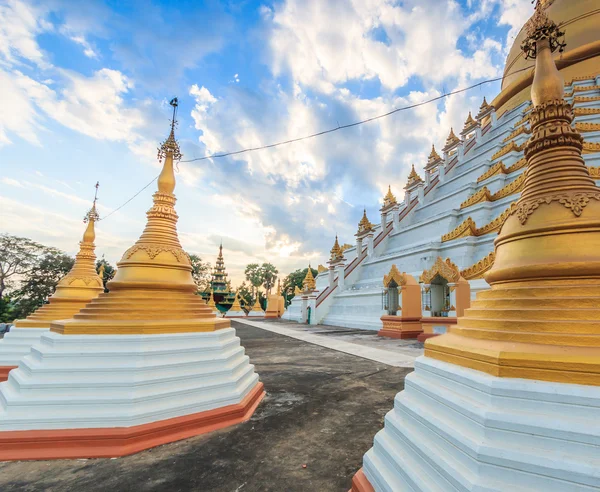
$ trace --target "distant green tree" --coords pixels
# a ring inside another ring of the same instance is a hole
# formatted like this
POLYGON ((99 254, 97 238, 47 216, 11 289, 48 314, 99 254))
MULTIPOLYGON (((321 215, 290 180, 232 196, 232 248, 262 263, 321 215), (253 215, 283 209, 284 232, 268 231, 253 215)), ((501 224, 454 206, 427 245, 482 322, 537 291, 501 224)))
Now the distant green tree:
POLYGON ((243 305, 251 307, 254 303, 254 301, 251 289, 244 281, 238 288, 239 297, 243 305))
MULTIPOLYGON (((287 304, 294 296, 295 288, 303 289, 303 282, 308 272, 308 268, 303 269, 299 269, 291 273, 283 279, 282 285, 282 289, 284 292, 287 304)), ((312 273, 315 278, 318 274, 318 269, 311 268, 312 273)))
POLYGON ((104 265, 104 273, 102 278, 105 292, 108 292, 107 286, 107 282, 109 282, 115 276, 116 270, 102 255, 102 258, 96 262, 96 271, 99 273, 102 265, 104 265))
POLYGON ((277 268, 273 265, 269 263, 264 263, 260 266, 262 273, 262 284, 265 289, 267 296, 271 294, 271 290, 275 285, 277 278, 278 272, 277 268))
POLYGON ((189 254, 192 266, 192 276, 198 288, 198 292, 205 292, 209 290, 209 288, 211 277, 211 268, 209 263, 203 262, 199 256, 194 254, 189 254))
POLYGON ((55 292, 56 286, 60 279, 68 273, 74 264, 74 258, 66 254, 55 248, 45 247, 45 253, 41 258, 36 266, 28 272, 19 289, 15 290, 11 295, 13 303, 14 316, 19 319, 26 317, 46 302, 51 295, 55 292))
POLYGON ((264 278, 263 271, 260 265, 256 263, 246 265, 245 272, 246 280, 251 284, 252 288, 252 293, 254 298, 256 297, 256 293, 258 288, 264 284, 264 278))
POLYGON ((26 277, 39 263, 40 259, 45 253, 48 248, 28 238, 13 236, 4 233, 0 235, 0 299, 2 299, 6 292, 11 289, 16 288, 16 283, 21 279, 26 277))

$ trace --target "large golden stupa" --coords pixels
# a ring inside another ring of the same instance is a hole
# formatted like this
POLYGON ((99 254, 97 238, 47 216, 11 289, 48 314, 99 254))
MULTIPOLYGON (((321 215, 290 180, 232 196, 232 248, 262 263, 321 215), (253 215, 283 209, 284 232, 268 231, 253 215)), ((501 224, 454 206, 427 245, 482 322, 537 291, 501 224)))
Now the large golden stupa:
POLYGON ((53 323, 50 330, 64 334, 138 334, 200 332, 212 331, 231 326, 229 321, 215 316, 212 310, 196 292, 197 288, 191 274, 192 269, 189 256, 181 247, 176 228, 178 216, 174 208, 176 199, 173 193, 175 187, 174 160, 181 155, 174 134, 174 122, 170 134, 159 150, 159 159, 165 161, 158 179, 158 190, 153 196, 153 206, 147 213, 147 224, 141 236, 135 244, 125 252, 117 267, 116 276, 106 285, 111 292, 99 296, 71 319, 53 323))
MULTIPOLYGON (((553 58, 564 80, 568 82, 578 78, 600 73, 600 41, 597 37, 600 23, 600 6, 597 0, 538 0, 539 7, 556 23, 566 32, 566 40, 567 46, 564 51, 557 51, 553 53, 553 58)), ((521 45, 528 35, 524 26, 517 36, 507 58, 504 70, 501 93, 491 102, 499 115, 530 99, 531 85, 533 81, 535 63, 530 59, 526 59, 525 55, 521 49, 521 45)))

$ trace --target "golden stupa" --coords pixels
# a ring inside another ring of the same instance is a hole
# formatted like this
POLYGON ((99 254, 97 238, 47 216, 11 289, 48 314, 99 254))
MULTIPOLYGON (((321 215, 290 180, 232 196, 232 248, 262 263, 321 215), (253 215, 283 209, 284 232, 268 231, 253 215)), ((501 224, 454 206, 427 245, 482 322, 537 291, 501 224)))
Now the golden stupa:
POLYGON ((314 291, 316 288, 316 282, 312 273, 312 269, 310 263, 308 267, 307 273, 303 281, 303 285, 304 291, 314 291))
MULTIPOLYGON (((556 50, 553 55, 555 62, 565 80, 569 82, 574 78, 600 73, 600 41, 598 37, 598 25, 600 25, 600 13, 597 0, 538 0, 536 10, 544 11, 547 15, 563 29, 567 31, 567 49, 563 51, 556 50)), ((506 111, 529 99, 531 86, 534 74, 534 64, 523 52, 520 47, 523 42, 528 36, 527 30, 524 26, 516 38, 507 58, 505 66, 502 84, 502 91, 494 100, 492 104, 496 109, 499 116, 506 111)))
POLYGON ((59 281, 53 295, 49 298, 48 303, 42 306, 25 319, 15 321, 16 328, 49 328, 52 321, 70 318, 104 290, 102 278, 97 274, 95 266, 95 223, 99 218, 96 209, 96 197, 92 206, 86 215, 84 221, 87 225, 73 266, 66 276, 59 281))
POLYGON ((174 208, 176 199, 173 193, 175 187, 174 160, 182 157, 174 135, 175 119, 174 115, 169 136, 158 150, 159 161, 164 161, 162 170, 158 178, 158 191, 153 194, 153 206, 147 213, 147 224, 141 236, 135 244, 125 252, 117 267, 117 275, 106 285, 111 292, 101 294, 71 319, 51 324, 51 331, 66 334, 142 334, 196 332, 213 331, 231 326, 228 320, 216 317, 211 308, 196 294, 197 288, 191 274, 192 268, 188 254, 183 250, 179 241, 176 227, 178 218, 174 208))
MULTIPOLYGON (((530 114, 532 133, 525 147, 527 166, 523 191, 495 241, 495 263, 485 277, 492 289, 478 293, 477 298, 448 334, 427 341, 425 349, 426 356, 500 376, 600 386, 600 219, 600 189, 595 185, 581 156, 583 137, 572 127, 573 113, 571 105, 564 100, 564 82, 551 54, 564 46, 561 29, 549 19, 544 5, 539 5, 525 28, 527 38, 523 40, 522 49, 536 60, 535 75, 531 89, 533 108, 530 114)), ((567 2, 557 2, 555 6, 566 6, 567 2)))

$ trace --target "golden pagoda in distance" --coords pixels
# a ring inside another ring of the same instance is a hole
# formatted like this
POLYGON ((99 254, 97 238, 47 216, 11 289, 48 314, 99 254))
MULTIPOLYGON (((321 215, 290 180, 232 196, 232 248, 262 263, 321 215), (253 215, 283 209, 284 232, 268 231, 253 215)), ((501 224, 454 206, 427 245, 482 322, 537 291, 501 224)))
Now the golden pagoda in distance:
POLYGON ((17 367, 21 358, 28 354, 31 348, 39 339, 42 333, 50 329, 51 322, 72 317, 90 301, 104 291, 102 278, 97 273, 95 267, 95 223, 99 218, 96 208, 98 182, 92 207, 87 213, 83 222, 88 224, 79 245, 79 251, 75 257, 75 261, 71 269, 58 283, 55 291, 50 297, 47 304, 41 306, 25 319, 15 321, 13 329, 0 341, 0 381, 6 381, 9 371, 17 367))
POLYGON ((54 322, 36 347, 39 357, 12 371, 8 382, 0 384, 0 460, 122 456, 158 445, 211 431, 247 420, 266 393, 227 319, 218 318, 196 292, 189 256, 181 248, 176 229, 174 159, 182 157, 174 133, 177 102, 174 98, 170 136, 160 147, 158 156, 163 165, 152 207, 147 213, 147 224, 139 240, 123 254, 114 279, 109 284, 110 291, 91 302, 71 319, 54 322))
POLYGON ((361 471, 353 479, 352 491, 395 490, 449 490, 452 482, 462 490, 549 490, 564 491, 597 490, 600 486, 600 433, 597 420, 600 414, 600 207, 600 192, 582 159, 583 138, 572 125, 573 108, 564 98, 564 82, 551 55, 565 46, 561 29, 544 12, 550 2, 538 2, 533 17, 528 21, 522 49, 526 56, 535 59, 535 74, 531 88, 532 110, 529 117, 532 133, 525 145, 527 164, 523 194, 511 208, 495 242, 495 261, 485 277, 491 288, 478 293, 474 303, 447 333, 425 341, 425 355, 415 360, 415 371, 405 378, 405 389, 396 396, 394 409, 387 414, 384 429, 376 435, 374 447, 365 454, 361 471))

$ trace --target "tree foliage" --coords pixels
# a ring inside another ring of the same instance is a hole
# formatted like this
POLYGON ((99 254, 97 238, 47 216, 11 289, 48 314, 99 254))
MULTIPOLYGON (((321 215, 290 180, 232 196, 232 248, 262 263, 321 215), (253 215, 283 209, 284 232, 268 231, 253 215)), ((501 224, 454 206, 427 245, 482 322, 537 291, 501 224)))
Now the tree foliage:
MULTIPOLYGON (((294 292, 296 287, 303 289, 303 283, 308 271, 308 267, 303 269, 299 269, 291 273, 283 279, 282 289, 285 295, 286 299, 290 299, 294 297, 294 292)), ((315 278, 318 274, 318 269, 311 268, 312 273, 315 278)))
POLYGON ((40 259, 45 253, 48 248, 28 238, 13 236, 4 233, 0 235, 0 300, 8 290, 14 289, 20 279, 29 275, 32 271, 39 263, 40 259))
POLYGON ((241 282, 243 283, 238 287, 238 292, 240 300, 242 304, 251 308, 254 304, 254 300, 252 291, 251 286, 248 286, 245 282, 241 282))
POLYGON ((277 278, 278 272, 277 268, 273 265, 269 263, 263 263, 261 267, 263 279, 263 286, 268 296, 270 294, 272 289, 275 285, 277 278))
POLYGON ((96 272, 100 273, 101 266, 104 265, 104 272, 102 277, 104 289, 105 292, 108 292, 107 286, 107 282, 109 282, 114 276, 117 270, 103 257, 99 260, 97 260, 96 265, 96 272))
POLYGON ((45 247, 46 252, 23 280, 19 289, 12 293, 11 297, 14 305, 13 316, 18 319, 24 318, 44 304, 55 291, 57 283, 63 277, 70 271, 74 263, 74 258, 54 248, 45 247))
POLYGON ((211 268, 209 263, 203 261, 199 256, 194 254, 189 254, 190 258, 192 267, 192 276, 198 288, 198 292, 205 292, 209 290, 209 288, 211 277, 211 268))
POLYGON ((246 279, 252 287, 252 291, 253 297, 255 297, 255 293, 259 287, 263 284, 264 280, 262 271, 260 265, 257 263, 247 264, 244 274, 245 272, 246 279))

